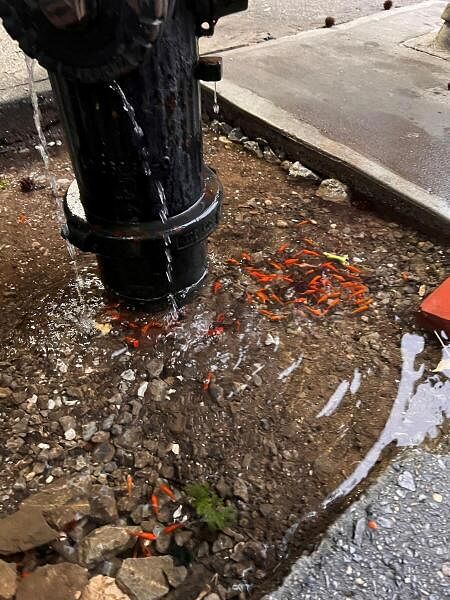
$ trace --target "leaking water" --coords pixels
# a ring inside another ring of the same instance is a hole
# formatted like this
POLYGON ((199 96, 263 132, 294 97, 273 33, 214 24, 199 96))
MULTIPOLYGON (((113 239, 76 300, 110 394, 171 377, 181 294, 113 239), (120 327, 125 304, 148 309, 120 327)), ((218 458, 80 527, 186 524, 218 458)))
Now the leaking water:
MULTIPOLYGON (((152 175, 148 153, 145 143, 145 136, 142 128, 137 121, 134 108, 129 101, 119 83, 116 81, 109 86, 121 99, 124 110, 128 114, 140 155, 145 176, 151 179, 152 175)), ((171 236, 165 233, 164 238, 166 262, 166 275, 170 291, 168 295, 170 306, 170 316, 172 320, 177 321, 179 311, 175 297, 173 293, 173 259, 171 247, 171 236)), ((159 216, 163 225, 167 224, 169 217, 169 213, 165 191, 161 181, 156 179, 154 182, 160 203, 159 216)))
POLYGON ((214 114, 218 115, 220 111, 220 107, 218 101, 217 86, 217 82, 214 82, 214 97, 213 110, 214 114))
MULTIPOLYGON (((42 159, 47 180, 50 186, 57 210, 57 219, 61 228, 66 228, 66 221, 63 206, 63 201, 59 194, 56 179, 50 168, 50 160, 46 138, 42 126, 42 115, 39 106, 39 102, 35 82, 34 71, 35 73, 36 60, 26 56, 25 59, 28 73, 29 89, 33 112, 33 116, 34 122, 40 143, 36 147, 42 159)), ((75 276, 75 288, 82 307, 82 313, 85 313, 85 303, 82 291, 83 283, 76 260, 76 248, 65 238, 66 246, 71 260, 70 260, 75 276)))

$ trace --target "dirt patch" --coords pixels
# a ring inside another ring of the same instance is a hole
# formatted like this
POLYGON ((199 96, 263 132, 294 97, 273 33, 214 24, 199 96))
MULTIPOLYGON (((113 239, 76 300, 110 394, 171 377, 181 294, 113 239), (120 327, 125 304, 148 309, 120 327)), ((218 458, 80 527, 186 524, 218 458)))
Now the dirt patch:
MULTIPOLYGON (((421 295, 441 282, 448 273, 450 251, 412 231, 389 222, 353 204, 324 201, 316 196, 317 185, 289 182, 280 167, 261 161, 209 133, 204 141, 207 160, 217 171, 226 189, 222 225, 210 240, 211 280, 193 304, 182 311, 177 322, 125 310, 104 296, 92 256, 78 256, 79 281, 85 304, 82 308, 74 285, 75 275, 64 242, 60 239, 54 201, 41 183, 42 169, 35 156, 10 153, 1 157, 0 226, 1 288, 0 339, 2 350, 0 370, 2 441, 0 452, 0 507, 6 515, 28 494, 61 476, 88 470, 94 482, 108 485, 122 493, 127 475, 151 488, 161 477, 181 491, 188 482, 208 482, 239 515, 229 536, 232 545, 253 542, 253 554, 212 546, 213 537, 197 534, 181 561, 196 565, 188 587, 178 588, 176 597, 193 600, 204 581, 218 573, 228 597, 258 597, 279 578, 290 547, 292 557, 314 544, 335 509, 324 510, 322 503, 352 472, 374 444, 390 415, 400 379, 402 334, 415 331, 415 314, 421 295), (359 372, 360 384, 355 392, 346 391, 338 408, 328 416, 317 417, 344 380, 352 383, 359 372), (359 306, 343 284, 346 280, 363 286, 368 309, 354 314, 359 306), (332 290, 321 280, 320 294, 304 295, 317 273, 321 279, 338 275, 332 290), (322 251, 348 256, 356 272, 333 260, 329 269, 322 251), (294 279, 274 282, 260 281, 250 270, 294 279), (284 262, 292 259, 311 264, 306 271, 284 262), (88 423, 94 432, 94 440, 85 433, 88 423), (343 295, 319 300, 340 290, 343 295), (28 177, 37 184, 31 192, 28 177), (320 255, 299 254, 303 249, 320 255)), ((71 168, 63 149, 53 146, 53 169, 62 189, 71 177, 71 168)), ((428 335, 422 358, 430 372, 440 360, 440 350, 428 335)))

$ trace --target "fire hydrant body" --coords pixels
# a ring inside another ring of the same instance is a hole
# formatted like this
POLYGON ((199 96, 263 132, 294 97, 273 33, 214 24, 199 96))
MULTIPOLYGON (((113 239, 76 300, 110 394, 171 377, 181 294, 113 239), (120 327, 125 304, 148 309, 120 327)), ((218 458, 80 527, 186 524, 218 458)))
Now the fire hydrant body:
POLYGON ((246 8, 247 0, 34 0, 0 0, 0 14, 9 33, 18 40, 24 51, 47 68, 63 122, 76 177, 65 198, 66 225, 63 234, 81 250, 96 253, 103 283, 120 297, 152 305, 156 310, 174 302, 184 305, 203 282, 207 272, 207 238, 218 224, 222 192, 218 178, 203 163, 199 78, 207 73, 207 78, 220 79, 220 65, 203 67, 199 60, 197 38, 204 33, 211 34, 218 16, 246 8))

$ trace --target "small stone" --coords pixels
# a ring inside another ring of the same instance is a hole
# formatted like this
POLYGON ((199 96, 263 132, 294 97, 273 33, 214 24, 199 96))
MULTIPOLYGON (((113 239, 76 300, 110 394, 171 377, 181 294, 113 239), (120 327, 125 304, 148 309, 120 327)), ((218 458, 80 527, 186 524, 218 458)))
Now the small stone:
POLYGON ((210 552, 208 542, 204 541, 199 544, 197 552, 197 558, 199 559, 204 558, 208 556, 210 552))
POLYGON ((218 594, 214 593, 210 594, 209 594, 203 599, 206 600, 221 600, 221 598, 218 594))
POLYGON ((219 385, 214 383, 210 383, 208 390, 209 395, 211 396, 213 400, 220 404, 224 401, 224 392, 223 388, 219 385))
POLYGON ((350 199, 350 194, 348 186, 339 181, 335 179, 325 179, 321 184, 315 195, 326 200, 337 202, 347 203, 350 199))
POLYGON ((98 431, 92 436, 91 440, 92 442, 97 444, 99 443, 103 443, 109 440, 110 438, 110 433, 106 431, 98 431))
POLYGON ((444 576, 449 577, 450 577, 450 563, 444 563, 441 568, 441 570, 444 576))
POLYGON ((263 152, 263 156, 265 160, 271 164, 278 164, 281 162, 277 155, 276 155, 270 147, 267 147, 263 152))
POLYGON ((434 501, 438 503, 442 503, 443 501, 443 496, 439 493, 433 493, 432 497, 434 501))
POLYGON ((109 486, 93 486, 90 498, 90 517, 98 523, 103 524, 112 523, 118 520, 119 517, 114 492, 109 486))
POLYGON ((134 448, 140 444, 142 439, 142 432, 141 428, 137 427, 131 427, 126 430, 121 436, 116 439, 116 444, 128 449, 134 448))
POLYGON ((76 427, 76 421, 74 417, 70 416, 64 416, 59 419, 59 422, 64 432, 67 432, 68 430, 75 429, 76 427))
POLYGON ((161 375, 164 369, 164 363, 162 359, 160 358, 154 358, 147 362, 146 367, 148 374, 151 378, 159 378, 161 375))
POLYGON ((57 600, 76 600, 80 598, 82 593, 88 582, 88 575, 87 570, 77 565, 69 563, 60 563, 53 565, 48 565, 38 568, 26 577, 22 579, 18 587, 16 598, 18 600, 42 600, 46 599, 57 600))
POLYGON ((224 477, 221 477, 215 487, 220 497, 226 499, 226 498, 230 498, 232 494, 230 486, 225 481, 224 477))
POLYGON ((307 181, 316 182, 321 180, 317 175, 297 161, 297 162, 292 163, 289 169, 289 179, 297 181, 307 181))
POLYGON ((251 140, 243 142, 243 146, 244 148, 259 158, 263 159, 263 152, 260 147, 258 143, 255 141, 249 141, 251 140))
POLYGON ((184 431, 186 424, 186 417, 181 413, 175 413, 170 421, 168 425, 169 430, 173 433, 178 434, 182 433, 184 431))
POLYGON ((405 471, 399 475, 398 480, 398 485, 402 488, 411 491, 415 491, 416 487, 414 479, 412 474, 408 471, 405 471))
POLYGON ((156 550, 159 554, 167 554, 170 546, 171 544, 171 536, 169 535, 160 535, 155 542, 155 546, 156 550))
POLYGON ((78 557, 79 563, 85 566, 91 567, 98 563, 111 558, 119 554, 132 547, 135 543, 135 539, 129 533, 130 529, 123 527, 115 527, 110 525, 106 525, 98 529, 96 529, 81 541, 78 546, 78 557))
POLYGON ((288 226, 288 224, 285 220, 279 219, 276 222, 276 226, 280 228, 287 228, 288 226))
POLYGON ((292 164, 293 164, 292 162, 288 160, 284 160, 280 165, 283 170, 287 172, 289 172, 290 169, 292 164))
POLYGON ((11 600, 14 596, 16 592, 17 586, 17 576, 16 567, 15 563, 8 563, 0 559, 0 600, 11 600))
POLYGON ((135 381, 136 376, 134 371, 132 369, 128 369, 121 373, 121 379, 125 380, 123 381, 131 382, 135 381))
POLYGON ((259 510, 261 514, 261 515, 267 518, 273 515, 274 510, 273 505, 269 504, 262 504, 259 506, 259 510))
POLYGON ((115 449, 113 445, 107 442, 105 442, 96 446, 92 452, 92 457, 93 461, 100 463, 107 463, 111 462, 115 455, 115 449))
POLYGON ((228 139, 233 142, 238 143, 240 143, 243 137, 244 138, 245 137, 243 133, 240 128, 234 128, 229 132, 228 137, 228 139))
POLYGON ((89 423, 82 425, 82 439, 85 441, 90 441, 92 437, 96 432, 97 430, 97 423, 94 421, 89 422, 89 423))
POLYGON ((144 468, 152 462, 153 457, 151 453, 149 451, 145 450, 137 450, 134 454, 134 463, 136 468, 140 469, 144 468))
POLYGON ((249 501, 249 495, 247 486, 245 482, 241 479, 237 479, 234 484, 233 491, 234 495, 242 500, 246 503, 249 501))
POLYGON ((13 393, 12 390, 8 387, 9 388, 0 387, 0 400, 3 399, 9 398, 12 394, 13 393))
POLYGON ((75 430, 71 428, 66 431, 65 430, 64 436, 67 441, 72 441, 76 438, 76 434, 77 435, 75 430))
POLYGON ((181 547, 186 545, 191 539, 193 536, 193 532, 191 531, 183 530, 179 529, 175 531, 174 535, 174 539, 176 544, 181 547))
POLYGON ((230 549, 234 547, 234 541, 229 537, 223 534, 220 534, 216 540, 214 541, 212 549, 213 553, 217 553, 230 549))
POLYGON ((167 392, 169 387, 163 380, 159 379, 153 379, 149 384, 146 393, 145 398, 148 400, 152 400, 156 402, 160 402, 165 400, 167 392))
POLYGON ((80 600, 129 600, 129 596, 122 592, 113 578, 101 575, 97 575, 91 579, 84 590, 80 600))

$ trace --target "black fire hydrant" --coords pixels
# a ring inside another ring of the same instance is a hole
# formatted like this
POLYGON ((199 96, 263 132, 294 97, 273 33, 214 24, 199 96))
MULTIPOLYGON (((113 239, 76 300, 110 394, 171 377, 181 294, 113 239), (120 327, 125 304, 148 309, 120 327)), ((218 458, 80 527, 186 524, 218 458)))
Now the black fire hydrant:
POLYGON ((47 68, 63 122, 76 177, 65 198, 66 225, 62 234, 81 251, 96 253, 101 277, 106 288, 124 299, 145 303, 157 309, 175 303, 185 304, 205 280, 207 272, 207 238, 218 224, 222 193, 219 179, 203 162, 199 80, 218 81, 221 76, 221 59, 198 57, 198 37, 213 34, 217 18, 247 8, 248 0, 0 0, 0 15, 9 34, 18 41, 24 52, 47 68))

